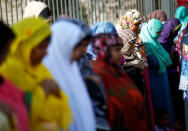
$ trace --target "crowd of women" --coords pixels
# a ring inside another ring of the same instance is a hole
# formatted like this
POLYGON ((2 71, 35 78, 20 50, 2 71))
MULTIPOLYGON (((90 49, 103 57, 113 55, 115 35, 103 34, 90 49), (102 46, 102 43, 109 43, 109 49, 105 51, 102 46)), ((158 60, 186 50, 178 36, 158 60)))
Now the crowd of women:
POLYGON ((0 25, 0 75, 0 130, 5 131, 104 131, 181 131, 185 130, 185 120, 184 99, 187 99, 188 79, 188 43, 187 38, 188 28, 187 24, 188 18, 188 12, 186 8, 182 6, 177 9, 175 17, 167 19, 165 12, 161 10, 154 11, 146 17, 135 9, 127 10, 115 27, 111 22, 105 22, 95 23, 91 28, 82 21, 74 19, 64 15, 60 16, 54 23, 50 25, 52 17, 49 9, 44 3, 33 1, 26 6, 24 14, 24 19, 8 27, 1 20, 0 25))

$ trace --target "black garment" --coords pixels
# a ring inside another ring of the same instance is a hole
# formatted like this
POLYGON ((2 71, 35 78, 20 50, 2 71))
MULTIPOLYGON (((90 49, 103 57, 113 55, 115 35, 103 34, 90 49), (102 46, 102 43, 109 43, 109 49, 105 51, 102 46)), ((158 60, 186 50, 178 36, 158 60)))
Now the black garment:
POLYGON ((101 92, 100 88, 96 83, 95 81, 89 78, 88 78, 86 79, 85 80, 85 81, 87 88, 88 91, 91 99, 94 111, 97 123, 97 129, 103 131, 108 131, 110 130, 107 118, 107 107, 106 102, 102 93, 101 92))
MULTIPOLYGON (((149 105, 148 97, 146 89, 146 87, 144 79, 142 72, 142 69, 138 68, 134 66, 127 66, 123 65, 122 67, 124 71, 132 80, 135 84, 136 86, 140 91, 143 95, 145 99, 145 101, 147 113, 149 129, 151 130, 152 129, 151 122, 150 112, 149 105)), ((119 131, 128 131, 125 129, 121 130, 119 131)))
POLYGON ((92 70, 90 66, 89 61, 88 55, 84 55, 78 62, 79 68, 86 85, 93 107, 93 109, 95 114, 97 130, 102 131, 109 131, 110 129, 107 116, 108 116, 107 113, 106 95, 105 93, 103 84, 101 80, 92 70))
POLYGON ((145 85, 143 75, 141 73, 141 69, 138 68, 134 66, 125 66, 123 65, 122 69, 123 67, 123 69, 126 73, 133 81, 137 87, 142 93, 144 96, 145 85))
POLYGON ((177 71, 177 67, 180 66, 180 62, 178 53, 177 51, 173 51, 172 53, 171 51, 170 57, 171 55, 172 64, 171 66, 167 68, 168 74, 169 85, 170 87, 171 92, 172 100, 174 107, 175 117, 176 115, 175 120, 178 121, 182 122, 184 125, 185 121, 185 112, 183 96, 183 92, 179 90, 179 86, 180 78, 179 72, 177 71))

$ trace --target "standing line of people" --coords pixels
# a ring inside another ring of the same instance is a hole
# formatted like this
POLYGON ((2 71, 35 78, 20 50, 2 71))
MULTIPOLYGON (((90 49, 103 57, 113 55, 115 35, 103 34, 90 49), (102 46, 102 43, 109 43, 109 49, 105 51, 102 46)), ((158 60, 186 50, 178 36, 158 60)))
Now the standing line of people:
POLYGON ((185 121, 184 104, 184 98, 188 101, 188 81, 187 76, 188 64, 188 46, 187 35, 188 31, 187 20, 188 14, 185 7, 178 7, 176 14, 176 18, 168 18, 164 11, 160 10, 155 11, 149 14, 145 23, 142 14, 135 9, 128 10, 120 19, 116 26, 109 22, 104 22, 96 23, 90 28, 85 22, 62 15, 51 25, 52 16, 49 8, 42 2, 33 1, 27 4, 24 15, 24 19, 14 24, 9 27, 0 21, 0 33, 1 37, 0 42, 0 116, 0 130, 5 131, 62 131, 60 130, 78 131, 173 131, 184 130, 185 121))

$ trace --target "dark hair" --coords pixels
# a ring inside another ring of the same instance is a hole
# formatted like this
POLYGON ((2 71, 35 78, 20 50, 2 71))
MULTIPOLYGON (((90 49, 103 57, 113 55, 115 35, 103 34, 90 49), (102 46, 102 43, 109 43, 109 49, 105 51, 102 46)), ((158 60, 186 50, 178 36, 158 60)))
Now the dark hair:
POLYGON ((48 17, 52 16, 51 12, 49 8, 50 7, 48 7, 44 8, 40 13, 39 16, 44 17, 42 18, 48 19, 48 17))
MULTIPOLYGON (((89 35, 87 36, 81 40, 79 41, 81 42, 77 42, 79 43, 75 45, 74 49, 75 49, 81 46, 82 45, 82 41, 86 40, 90 40, 92 37, 93 36, 89 35)), ((88 44, 89 44, 89 43, 88 42, 88 44)))
POLYGON ((1 35, 0 44, 0 53, 3 53, 1 52, 5 50, 6 46, 11 39, 12 41, 15 37, 15 36, 12 30, 6 25, 1 21, 0 22, 0 37, 1 35))

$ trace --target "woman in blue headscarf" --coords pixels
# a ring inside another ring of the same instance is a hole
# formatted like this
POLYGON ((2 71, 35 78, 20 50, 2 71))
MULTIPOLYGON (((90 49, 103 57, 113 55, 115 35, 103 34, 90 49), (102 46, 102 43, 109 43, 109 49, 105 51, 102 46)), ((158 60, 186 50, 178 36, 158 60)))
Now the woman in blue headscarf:
MULTIPOLYGON (((117 32, 115 27, 112 23, 108 22, 99 22, 101 23, 96 23, 91 27, 93 35, 95 35, 101 33, 110 33, 118 35, 117 34, 117 32)), ((94 51, 92 43, 91 45, 90 43, 87 49, 87 53, 90 57, 90 59, 95 60, 96 60, 96 56, 97 57, 94 51)))
POLYGON ((172 127, 173 121, 173 107, 171 98, 169 85, 168 81, 168 77, 166 69, 168 66, 172 64, 169 54, 168 54, 159 42, 158 39, 163 28, 163 24, 158 20, 157 19, 153 19, 146 23, 144 24, 141 30, 140 37, 142 41, 146 44, 146 52, 148 59, 148 64, 150 80, 151 92, 152 99, 154 110, 156 111, 160 109, 164 109, 168 111, 170 118, 170 123, 172 127))

